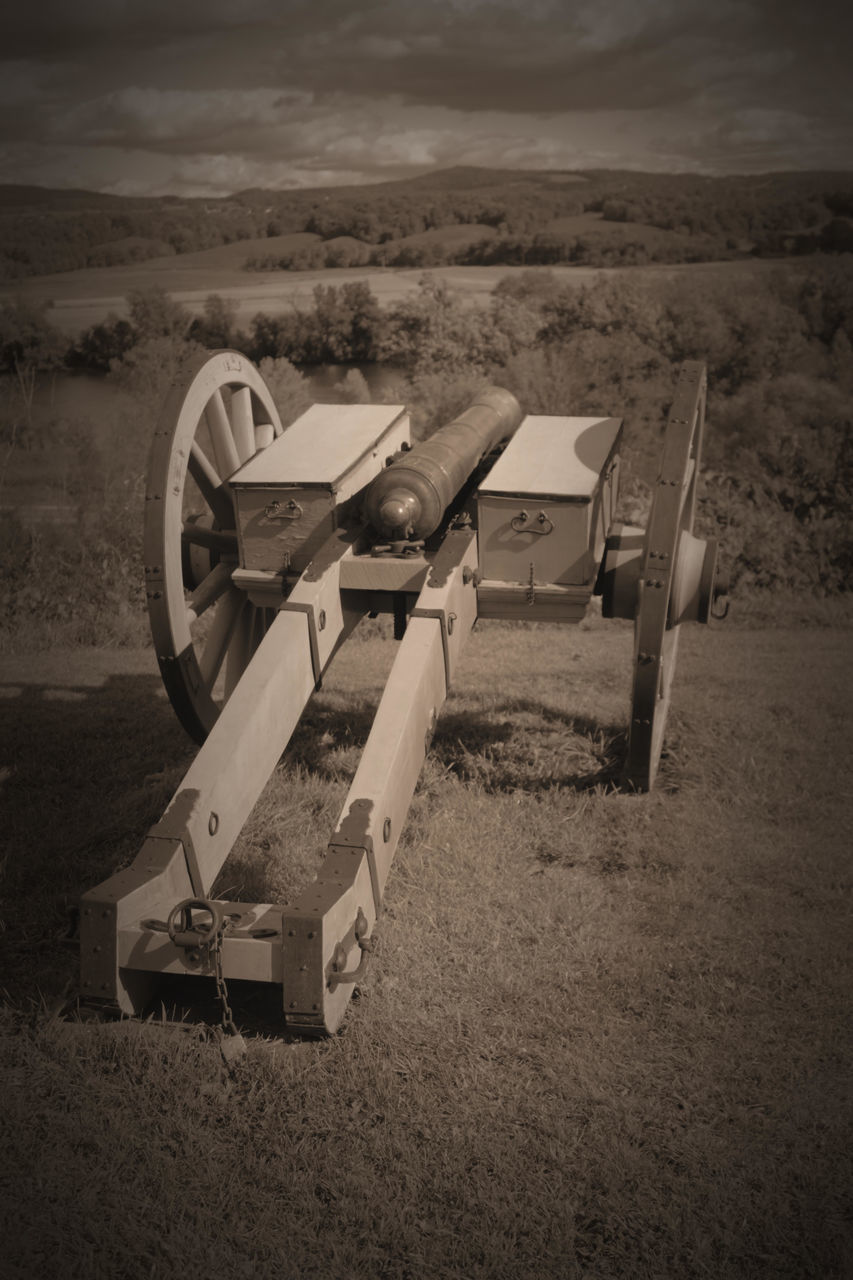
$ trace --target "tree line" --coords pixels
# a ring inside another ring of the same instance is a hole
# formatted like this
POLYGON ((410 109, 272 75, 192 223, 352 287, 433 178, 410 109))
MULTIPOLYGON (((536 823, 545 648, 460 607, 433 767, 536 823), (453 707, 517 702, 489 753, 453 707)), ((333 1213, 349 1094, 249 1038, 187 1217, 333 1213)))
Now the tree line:
POLYGON ((822 241, 821 230, 833 219, 845 224, 853 217, 853 174, 810 173, 711 178, 698 176, 591 171, 564 173, 458 169, 372 186, 290 191, 248 191, 220 199, 140 199, 0 186, 0 281, 31 275, 140 261, 151 257, 192 252, 238 241, 271 239, 299 232, 318 236, 317 244, 294 251, 256 250, 246 258, 258 270, 360 265, 427 266, 449 261, 545 264, 574 261, 593 266, 656 260, 642 236, 626 247, 616 237, 603 244, 554 233, 553 222, 585 213, 599 213, 604 222, 655 228, 679 235, 670 249, 656 248, 663 261, 708 260, 747 250, 774 254, 809 251, 810 235, 818 251, 849 251, 838 228, 822 241), (409 238, 460 226, 484 229, 479 244, 464 250, 453 244, 412 245, 409 238))
MULTIPOLYGON (((397 372, 390 399, 410 405, 417 434, 426 435, 460 411, 485 381, 512 389, 528 413, 622 416, 627 430, 621 518, 644 525, 678 364, 685 359, 706 360, 710 374, 706 458, 698 516, 700 532, 720 538, 723 558, 741 595, 759 590, 796 592, 803 599, 849 592, 853 568, 853 261, 821 258, 792 270, 745 275, 733 290, 730 276, 659 278, 603 278, 580 288, 543 269, 506 276, 483 307, 469 306, 444 283, 426 274, 417 292, 383 311, 365 284, 318 287, 311 308, 274 317, 257 314, 244 334, 235 327, 233 307, 213 294, 198 318, 158 291, 130 296, 128 320, 115 319, 81 337, 74 349, 91 362, 92 351, 139 406, 137 418, 122 418, 114 426, 116 469, 135 467, 127 482, 103 484, 110 501, 91 520, 121 519, 121 546, 135 548, 137 511, 127 514, 128 495, 140 493, 145 447, 161 399, 187 357, 204 346, 236 346, 257 360, 287 423, 310 403, 309 360, 376 362, 397 372)), ((30 370, 59 368, 67 352, 42 315, 26 315, 9 304, 0 309, 0 364, 26 385, 30 370)), ((367 384, 354 367, 327 399, 367 400, 367 384)), ((137 582, 124 563, 121 582, 137 582)), ((87 459, 88 485, 95 465, 87 459)))

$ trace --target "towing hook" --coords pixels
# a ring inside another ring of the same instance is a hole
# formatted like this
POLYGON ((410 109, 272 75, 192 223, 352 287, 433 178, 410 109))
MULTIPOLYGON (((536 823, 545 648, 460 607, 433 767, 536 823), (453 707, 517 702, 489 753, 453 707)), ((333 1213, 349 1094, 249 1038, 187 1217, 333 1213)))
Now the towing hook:
POLYGON ((347 953, 346 949, 341 942, 336 945, 332 962, 333 970, 328 977, 328 986, 332 991, 339 985, 357 982, 363 976, 373 944, 373 938, 367 936, 368 922, 363 910, 359 908, 355 924, 355 940, 361 952, 361 957, 357 968, 348 972, 343 972, 343 967, 346 963, 347 953))
POLYGON ((197 898, 189 898, 178 903, 170 912, 166 922, 166 929, 172 942, 178 947, 197 954, 204 948, 212 943, 223 928, 223 915, 220 905, 212 900, 197 898), (193 923, 192 914, 193 910, 206 912, 209 917, 209 922, 193 923))

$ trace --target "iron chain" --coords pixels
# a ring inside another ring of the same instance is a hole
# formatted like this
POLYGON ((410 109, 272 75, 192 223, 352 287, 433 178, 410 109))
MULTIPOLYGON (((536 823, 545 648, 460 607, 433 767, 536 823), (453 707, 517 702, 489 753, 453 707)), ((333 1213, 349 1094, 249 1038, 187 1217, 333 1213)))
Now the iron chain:
POLYGON ((221 1013, 220 1023, 224 1034, 235 1036, 239 1034, 234 1020, 228 997, 227 985, 224 976, 222 958, 222 944, 227 922, 224 921, 209 944, 209 950, 213 960, 217 999, 220 1005, 221 1013))

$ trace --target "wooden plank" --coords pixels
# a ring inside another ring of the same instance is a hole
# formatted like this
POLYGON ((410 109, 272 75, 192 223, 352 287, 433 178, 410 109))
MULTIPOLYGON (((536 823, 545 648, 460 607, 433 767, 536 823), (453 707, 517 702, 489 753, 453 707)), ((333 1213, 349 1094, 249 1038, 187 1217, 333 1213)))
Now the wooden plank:
POLYGON ((477 533, 465 530, 446 534, 444 546, 451 540, 455 541, 454 554, 457 567, 445 578, 441 575, 430 575, 412 612, 412 618, 438 615, 441 628, 448 689, 455 677, 463 648, 478 616, 477 593, 474 580, 478 569, 477 533))
POLYGON ((309 609, 313 614, 320 671, 325 670, 342 638, 351 631, 363 615, 364 611, 359 602, 353 602, 351 598, 342 597, 340 583, 344 565, 349 561, 353 549, 347 548, 342 557, 331 566, 316 583, 304 577, 297 582, 281 608, 285 609, 297 607, 309 609))
POLYGON ((447 671, 453 670, 476 618, 476 535, 469 531, 446 535, 452 542, 452 559, 421 592, 391 671, 373 725, 320 874, 293 907, 284 911, 286 975, 285 1012, 291 1025, 330 1032, 337 1028, 352 990, 352 982, 328 986, 329 965, 336 945, 341 945, 347 973, 357 969, 361 952, 355 937, 355 921, 360 910, 371 931, 435 724, 447 691, 447 671))
MULTIPOLYGON (((277 613, 165 814, 164 823, 177 816, 179 829, 187 830, 197 864, 198 891, 206 894, 293 732, 315 684, 307 612, 283 611, 277 613)), ((334 559, 314 581, 302 580, 294 590, 297 599, 318 615, 325 610, 325 625, 318 629, 321 663, 324 667, 335 649, 356 624, 362 613, 340 604, 338 561, 334 559)), ((341 543, 340 555, 347 550, 341 543)))
MULTIPOLYGON (((222 969, 226 979, 281 983, 283 979, 282 926, 282 908, 266 904, 248 904, 216 900, 224 913, 239 912, 242 919, 225 933, 222 949, 222 969), (268 936, 254 936, 259 931, 268 936)), ((118 938, 118 957, 120 966, 136 970, 163 973, 185 974, 189 976, 212 976, 215 968, 208 953, 202 953, 201 962, 189 958, 185 950, 174 945, 166 932, 145 928, 144 919, 120 928, 118 938)))
POLYGON ((528 582, 532 564, 534 581, 543 584, 584 584, 593 578, 591 517, 599 504, 596 493, 593 503, 502 495, 480 494, 478 501, 478 520, 482 569, 489 578, 515 584, 528 582))
POLYGON ((540 416, 533 415, 526 418, 501 456, 479 487, 479 493, 518 495, 523 494, 590 502, 603 470, 618 441, 621 431, 621 420, 613 418, 540 416))
POLYGON ((511 586, 501 582, 482 581, 477 590, 479 616, 484 618, 526 621, 543 621, 577 623, 584 618, 592 592, 592 584, 582 587, 534 586, 532 594, 528 587, 511 586))
POLYGON ((340 945, 344 955, 345 972, 357 966, 362 955, 355 939, 354 924, 361 911, 371 934, 375 919, 370 872, 366 853, 361 849, 351 849, 338 856, 327 855, 326 874, 304 892, 295 906, 283 908, 284 977, 283 1004, 288 1027, 316 1033, 333 1033, 341 1022, 352 992, 352 984, 329 985, 329 981, 336 950, 340 945))
POLYGON ((320 485, 338 490, 344 477, 361 461, 372 454, 378 461, 377 472, 384 465, 385 455, 396 450, 410 436, 407 413, 402 405, 330 405, 314 404, 268 448, 249 460, 232 479, 239 486, 279 484, 293 486, 320 485))
POLYGON ((193 894, 193 888, 183 845, 177 840, 148 837, 130 867, 117 873, 88 892, 81 899, 80 938, 81 992, 84 998, 101 1000, 115 1005, 126 1014, 139 1014, 153 994, 155 983, 150 975, 137 973, 120 964, 118 933, 131 922, 149 914, 158 913, 193 894))
POLYGON ((278 572, 293 569, 301 572, 335 527, 335 496, 330 490, 322 488, 290 488, 268 486, 234 489, 237 505, 241 564, 245 569, 278 572))
POLYGON ((403 557, 360 555, 347 558, 341 565, 341 589, 419 592, 423 586, 431 563, 422 556, 403 557))
POLYGON ((163 822, 176 821, 176 831, 187 831, 197 862, 198 892, 206 894, 288 742, 314 686, 306 617, 294 613, 278 615, 255 653, 165 813, 163 822))

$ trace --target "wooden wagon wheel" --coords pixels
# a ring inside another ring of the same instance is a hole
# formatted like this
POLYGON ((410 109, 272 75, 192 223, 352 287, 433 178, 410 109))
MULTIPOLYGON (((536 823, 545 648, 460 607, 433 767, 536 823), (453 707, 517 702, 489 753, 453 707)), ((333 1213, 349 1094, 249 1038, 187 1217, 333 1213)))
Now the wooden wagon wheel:
POLYGON ((716 542, 693 537, 698 477, 700 471, 706 395, 706 371, 703 362, 683 363, 666 429, 660 473, 643 544, 636 598, 633 691, 626 772, 627 779, 637 790, 648 790, 653 786, 661 754, 679 642, 680 625, 684 620, 707 621, 713 601, 717 549, 716 542))
POLYGON ((146 590, 152 634, 165 687, 182 725, 197 742, 203 742, 267 628, 269 611, 256 608, 230 578, 238 560, 235 507, 227 478, 283 431, 271 394, 252 362, 236 351, 220 351, 199 357, 166 396, 149 454, 144 533, 146 590))

